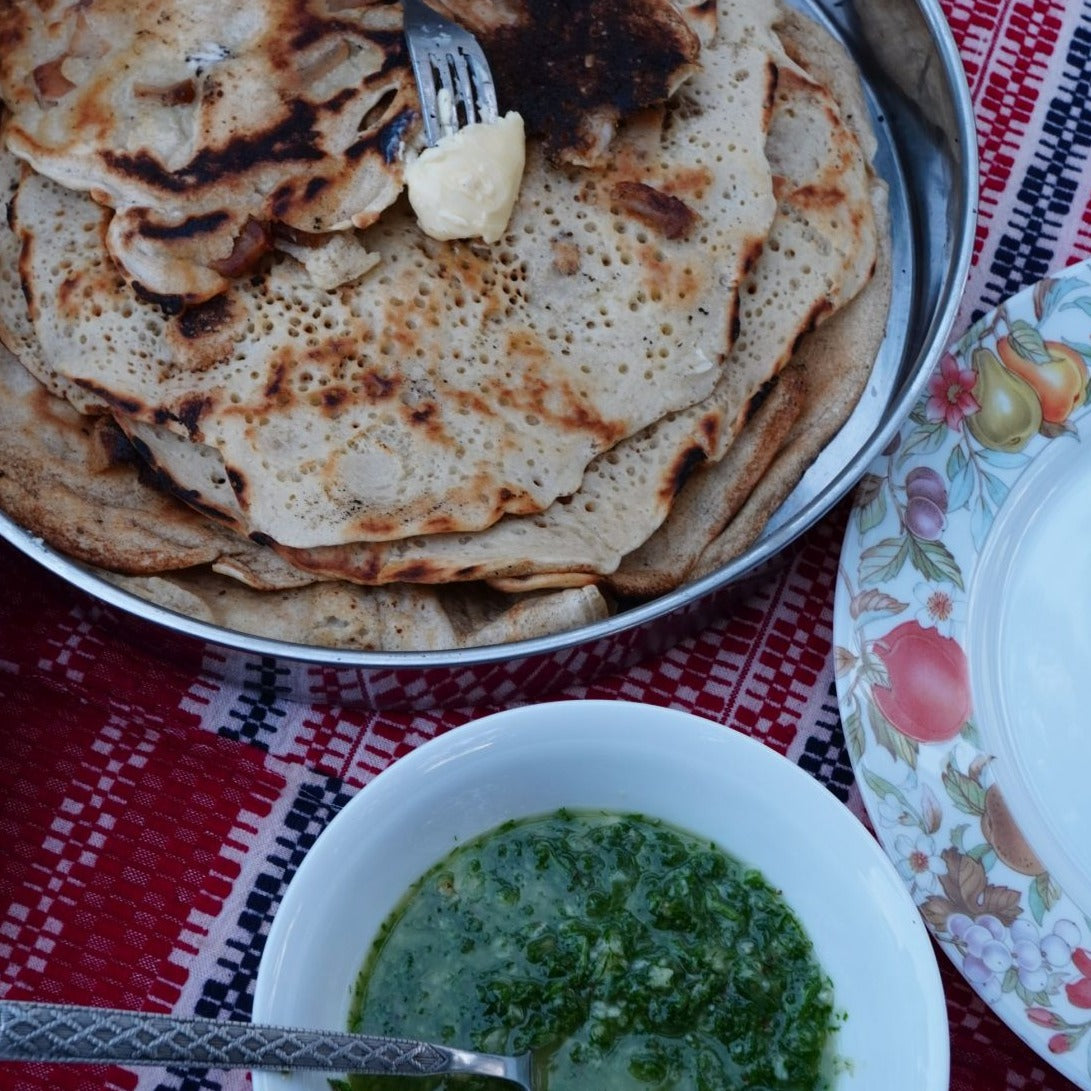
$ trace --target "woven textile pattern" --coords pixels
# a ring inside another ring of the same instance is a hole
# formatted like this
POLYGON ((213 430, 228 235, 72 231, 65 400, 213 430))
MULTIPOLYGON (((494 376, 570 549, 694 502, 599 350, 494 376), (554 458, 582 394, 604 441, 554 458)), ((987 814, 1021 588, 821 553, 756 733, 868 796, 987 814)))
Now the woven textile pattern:
MULTIPOLYGON (((0 546, 4 591, 0 603, 0 995, 232 1018, 248 1018, 262 946, 283 891, 311 845, 338 810, 379 771, 417 745, 495 707, 501 700, 425 713, 377 713, 293 704, 272 662, 256 660, 244 685, 226 685, 212 672, 194 678, 146 647, 133 647, 99 606, 7 546, 0 546)), ((945 0, 944 8, 964 61, 975 111, 981 160, 981 196, 973 263, 958 323, 960 328, 1026 284, 1091 252, 1091 4, 1054 0, 945 0)), ((805 536, 788 562, 718 624, 653 660, 554 696, 631 699, 689 710, 753 735, 807 769, 866 823, 841 733, 831 655, 833 590, 847 506, 843 504, 805 536)), ((953 1091, 1063 1091, 1071 1086, 997 1020, 942 958, 952 1036, 953 1091)), ((246 1074, 212 1071, 0 1065, 0 1090, 232 1091, 250 1086, 246 1074)))

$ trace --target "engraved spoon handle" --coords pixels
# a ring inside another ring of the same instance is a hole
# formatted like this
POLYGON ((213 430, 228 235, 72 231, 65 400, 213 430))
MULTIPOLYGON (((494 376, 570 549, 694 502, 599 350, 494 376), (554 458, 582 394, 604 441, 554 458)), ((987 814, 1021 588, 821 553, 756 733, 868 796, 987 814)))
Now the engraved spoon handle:
POLYGON ((281 1028, 241 1022, 189 1018, 70 1005, 0 1000, 0 1060, 135 1064, 140 1065, 192 1064, 227 1069, 314 1069, 330 1071, 415 1076, 460 1072, 492 1076, 530 1087, 530 1056, 510 1057, 470 1052, 414 1040, 333 1032, 281 1028))

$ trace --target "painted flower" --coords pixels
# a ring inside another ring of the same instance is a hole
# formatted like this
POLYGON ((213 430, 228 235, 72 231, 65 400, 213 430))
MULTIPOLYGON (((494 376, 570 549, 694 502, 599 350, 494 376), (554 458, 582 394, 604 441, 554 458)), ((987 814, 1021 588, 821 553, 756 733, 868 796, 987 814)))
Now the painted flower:
POLYGON ((922 628, 934 628, 947 637, 952 635, 952 630, 964 620, 963 602, 958 596, 953 584, 937 584, 921 581, 914 586, 914 596, 917 606, 915 617, 922 628))
POLYGON ((894 839, 894 847, 897 854, 896 867, 902 878, 916 890, 934 892, 937 888, 938 877, 946 871, 946 865, 936 853, 934 838, 922 833, 915 838, 907 834, 901 834, 894 839))
POLYGON ((977 380, 977 374, 970 368, 962 368, 954 356, 946 354, 941 360, 938 370, 931 377, 928 384, 928 397, 925 412, 928 419, 935 422, 944 421, 951 430, 960 430, 963 418, 977 411, 981 407, 972 393, 977 380))

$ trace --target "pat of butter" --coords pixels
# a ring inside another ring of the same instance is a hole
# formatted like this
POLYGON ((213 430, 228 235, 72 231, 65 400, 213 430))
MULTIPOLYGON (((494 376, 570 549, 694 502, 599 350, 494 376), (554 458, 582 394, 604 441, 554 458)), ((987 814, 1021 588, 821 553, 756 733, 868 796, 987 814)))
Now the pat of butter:
POLYGON ((469 124, 444 137, 433 147, 428 148, 406 166, 405 175, 409 200, 422 230, 433 238, 444 240, 478 237, 489 243, 497 242, 504 234, 517 197, 525 163, 525 141, 523 120, 518 113, 510 112, 496 122, 469 124))

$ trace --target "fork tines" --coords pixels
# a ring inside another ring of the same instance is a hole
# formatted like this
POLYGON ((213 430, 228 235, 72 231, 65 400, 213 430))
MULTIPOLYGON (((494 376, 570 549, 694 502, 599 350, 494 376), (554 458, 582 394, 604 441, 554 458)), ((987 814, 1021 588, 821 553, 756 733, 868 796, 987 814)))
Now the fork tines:
POLYGON ((498 106, 494 82, 484 53, 472 34, 435 12, 420 0, 403 0, 406 40, 421 103, 423 124, 428 145, 435 145, 440 138, 469 123, 495 121, 498 116, 498 106))

